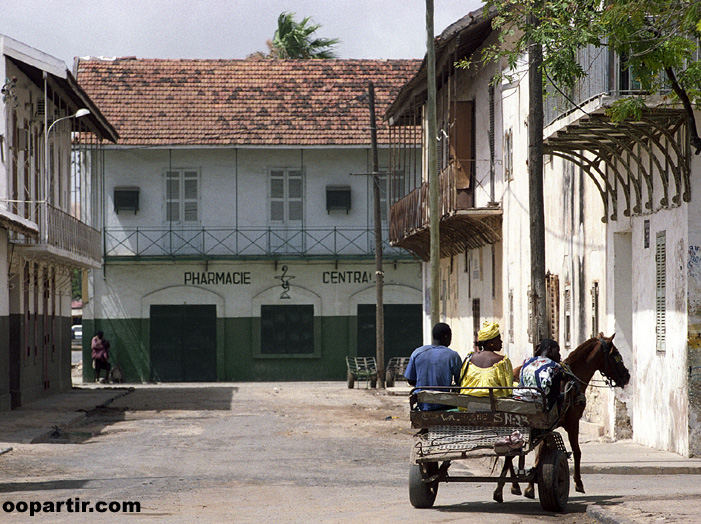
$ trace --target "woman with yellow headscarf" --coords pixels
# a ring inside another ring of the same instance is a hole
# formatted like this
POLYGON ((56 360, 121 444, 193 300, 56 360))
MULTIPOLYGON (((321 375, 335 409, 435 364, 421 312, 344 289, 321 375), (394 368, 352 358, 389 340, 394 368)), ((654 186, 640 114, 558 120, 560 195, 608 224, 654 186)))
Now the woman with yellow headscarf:
MULTIPOLYGON (((500 335, 499 326, 496 322, 485 321, 478 333, 477 344, 479 351, 470 354, 463 365, 461 376, 461 387, 468 388, 509 387, 513 385, 513 370, 510 358, 496 353, 502 349, 503 343, 500 335)), ((462 389, 460 393, 480 397, 489 397, 489 389, 462 389)), ((493 393, 497 398, 511 395, 511 389, 494 389, 493 393)))

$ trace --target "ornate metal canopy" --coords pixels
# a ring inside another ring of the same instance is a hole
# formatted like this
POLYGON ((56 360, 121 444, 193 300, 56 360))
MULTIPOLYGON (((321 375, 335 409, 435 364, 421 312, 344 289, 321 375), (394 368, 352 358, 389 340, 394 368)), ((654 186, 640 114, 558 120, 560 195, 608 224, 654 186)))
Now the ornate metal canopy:
POLYGON ((544 153, 563 158, 582 168, 594 182, 601 195, 604 205, 604 216, 601 221, 616 220, 618 216, 618 193, 622 191, 625 202, 624 216, 638 215, 652 212, 660 208, 674 207, 691 200, 689 150, 686 114, 681 109, 646 109, 639 120, 614 123, 606 115, 599 113, 589 114, 544 140, 544 153), (654 189, 662 196, 658 205, 653 201, 654 189))

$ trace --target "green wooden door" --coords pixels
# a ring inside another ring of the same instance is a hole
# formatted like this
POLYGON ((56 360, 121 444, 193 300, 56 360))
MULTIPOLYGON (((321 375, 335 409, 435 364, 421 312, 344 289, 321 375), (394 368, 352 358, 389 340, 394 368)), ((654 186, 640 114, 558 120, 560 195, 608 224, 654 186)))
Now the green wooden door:
MULTIPOLYGON (((392 305, 384 305, 385 334, 384 338, 385 346, 384 350, 385 362, 394 357, 409 357, 414 349, 422 345, 422 306, 418 304, 394 304, 392 305)), ((377 307, 373 304, 359 304, 357 311, 357 356, 376 356, 375 312, 377 307)))
POLYGON ((151 355, 151 379, 160 382, 210 382, 216 380, 216 305, 152 305, 150 309, 151 355))

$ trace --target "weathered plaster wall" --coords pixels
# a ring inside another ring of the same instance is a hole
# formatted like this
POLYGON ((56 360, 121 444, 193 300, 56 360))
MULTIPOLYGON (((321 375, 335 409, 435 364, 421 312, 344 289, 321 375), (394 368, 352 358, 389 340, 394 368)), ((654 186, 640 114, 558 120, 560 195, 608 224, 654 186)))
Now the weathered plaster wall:
POLYGON ((689 233, 687 266, 688 270, 688 284, 687 288, 688 304, 688 334, 686 372, 687 377, 689 454, 696 456, 701 456, 701 225, 701 207, 697 203, 701 197, 701 159, 694 155, 691 160, 692 205, 688 205, 688 223, 689 233))

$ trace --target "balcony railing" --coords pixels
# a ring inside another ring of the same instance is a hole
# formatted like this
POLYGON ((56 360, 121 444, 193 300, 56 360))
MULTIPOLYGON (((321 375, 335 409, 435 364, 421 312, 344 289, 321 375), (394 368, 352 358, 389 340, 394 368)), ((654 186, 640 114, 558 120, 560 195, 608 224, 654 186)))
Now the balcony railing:
MULTIPOLYGON (((366 228, 338 228, 334 227, 320 228, 237 228, 203 227, 196 228, 138 227, 134 228, 106 228, 105 233, 105 257, 212 257, 252 259, 277 258, 349 258, 374 256, 374 230, 366 228)), ((390 246, 386 229, 383 236, 383 255, 390 258, 408 257, 409 253, 403 249, 390 246)))
MULTIPOLYGON (((421 186, 415 189, 393 205, 390 210, 390 241, 395 242, 400 240, 413 231, 425 228, 429 223, 429 190, 428 185, 425 181, 421 186)), ((472 204, 471 193, 469 189, 465 190, 457 188, 456 168, 454 163, 450 163, 439 175, 439 217, 451 216, 457 210, 469 208, 472 204)))
MULTIPOLYGON (((634 78, 631 77, 631 71, 621 67, 621 61, 620 57, 611 53, 608 47, 601 47, 589 46, 577 51, 577 61, 584 69, 586 76, 579 80, 572 90, 562 92, 549 83, 546 87, 546 95, 544 99, 544 119, 545 125, 551 124, 559 118, 571 112, 577 106, 582 106, 600 97, 610 97, 615 98, 628 96, 634 94, 643 94, 634 78)), ((663 90, 660 94, 670 93, 671 86, 663 90)))
POLYGON ((53 248, 54 254, 69 258, 74 258, 77 263, 79 258, 86 258, 94 262, 99 263, 101 259, 101 242, 100 233, 74 217, 63 211, 50 205, 40 203, 34 207, 28 219, 37 223, 40 232, 37 238, 31 238, 19 233, 11 233, 11 242, 15 244, 40 247, 44 246, 53 248))

